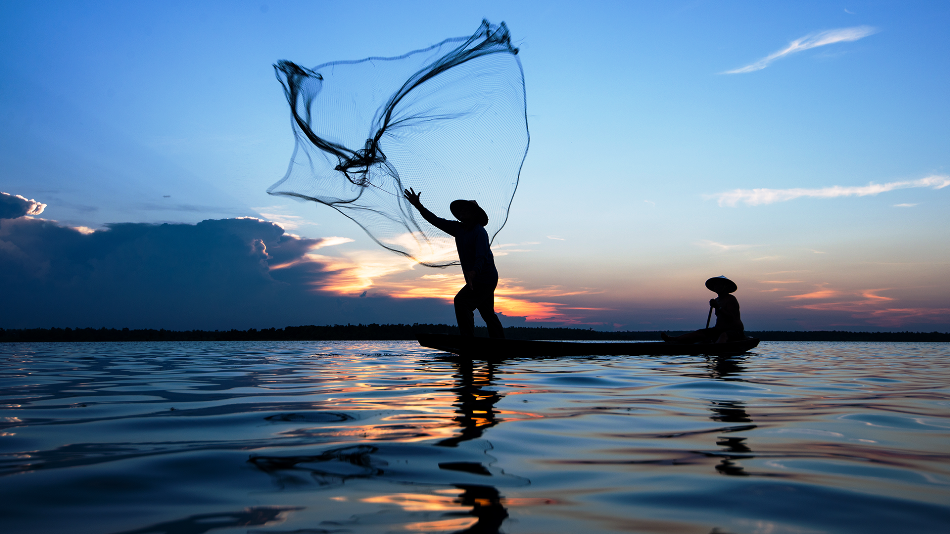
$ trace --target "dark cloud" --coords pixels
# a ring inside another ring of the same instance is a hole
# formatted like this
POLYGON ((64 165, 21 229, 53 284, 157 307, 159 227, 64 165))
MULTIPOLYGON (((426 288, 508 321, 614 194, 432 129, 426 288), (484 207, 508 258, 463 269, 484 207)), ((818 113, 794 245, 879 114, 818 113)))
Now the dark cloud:
POLYGON ((195 329, 266 328, 292 325, 385 322, 453 322, 452 309, 441 302, 380 297, 357 298, 339 297, 316 290, 333 273, 330 267, 305 255, 323 241, 293 236, 274 223, 252 218, 208 220, 195 224, 165 224, 123 223, 110 225, 91 234, 40 218, 0 219, 0 291, 5 305, 0 310, 0 327, 110 327, 195 329))
POLYGON ((27 199, 19 195, 12 195, 4 192, 0 192, 0 219, 13 219, 28 215, 38 215, 42 213, 47 205, 31 199, 27 199))

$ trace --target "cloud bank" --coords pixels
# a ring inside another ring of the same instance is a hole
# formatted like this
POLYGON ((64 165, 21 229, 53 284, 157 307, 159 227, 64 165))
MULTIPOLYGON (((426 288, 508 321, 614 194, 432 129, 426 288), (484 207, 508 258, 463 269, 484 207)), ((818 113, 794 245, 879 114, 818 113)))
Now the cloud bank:
POLYGON ((809 34, 793 41, 786 47, 751 64, 737 69, 723 72, 723 74, 736 74, 754 72, 765 68, 774 61, 792 54, 810 49, 835 43, 855 41, 873 34, 879 30, 869 26, 860 26, 856 27, 835 29, 809 34))
POLYGON ((835 186, 813 189, 798 188, 784 189, 770 189, 766 188, 746 189, 740 189, 712 195, 706 195, 706 198, 716 198, 720 206, 734 207, 740 202, 751 206, 783 202, 803 197, 822 198, 831 198, 851 196, 870 196, 899 189, 916 188, 931 188, 936 190, 950 186, 950 176, 933 175, 923 179, 891 182, 883 184, 870 184, 866 186, 835 186))
POLYGON ((32 216, 42 214, 47 205, 19 195, 12 195, 4 192, 0 192, 0 219, 13 219, 27 215, 32 216))
MULTIPOLYGON (((420 279, 407 277, 416 263, 409 260, 399 261, 379 251, 346 251, 334 255, 324 250, 353 241, 345 237, 303 238, 286 232, 281 224, 250 217, 202 221, 196 224, 119 223, 97 229, 64 226, 58 222, 24 215, 41 213, 45 204, 4 193, 0 223, 0 295, 9 306, 0 307, 0 328, 61 327, 111 327, 189 329, 261 328, 313 324, 433 322, 454 323, 453 297, 464 281, 461 275, 429 274, 420 279)), ((552 288, 530 289, 518 286, 503 280, 496 292, 496 308, 505 326, 522 325, 527 320, 576 324, 575 314, 558 311, 566 305, 545 300, 581 294, 552 288)))
POLYGON ((287 234, 278 224, 254 218, 208 220, 195 224, 120 223, 89 233, 48 220, 22 217, 0 219, 0 294, 5 305, 0 308, 0 328, 53 327, 111 327, 189 329, 265 328, 307 324, 449 322, 454 316, 450 306, 440 301, 399 299, 382 296, 360 298, 326 292, 322 287, 345 270, 311 252, 347 241, 341 238, 309 239, 287 234))

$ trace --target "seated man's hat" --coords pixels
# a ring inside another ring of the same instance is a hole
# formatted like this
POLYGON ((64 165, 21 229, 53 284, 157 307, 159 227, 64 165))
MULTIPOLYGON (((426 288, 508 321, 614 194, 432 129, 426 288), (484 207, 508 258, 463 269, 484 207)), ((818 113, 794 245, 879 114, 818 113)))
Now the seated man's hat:
POLYGON ((719 276, 717 277, 710 278, 705 282, 705 286, 710 290, 717 293, 734 293, 737 289, 737 285, 732 281, 724 276, 719 276))

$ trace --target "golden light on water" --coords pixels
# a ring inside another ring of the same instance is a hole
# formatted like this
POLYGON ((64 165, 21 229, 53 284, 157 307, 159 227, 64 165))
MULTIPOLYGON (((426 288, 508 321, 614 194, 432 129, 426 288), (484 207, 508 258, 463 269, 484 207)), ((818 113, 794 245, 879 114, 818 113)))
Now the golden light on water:
POLYGON ((406 524, 403 528, 408 531, 425 532, 434 532, 457 531, 463 529, 467 529, 479 521, 477 517, 469 517, 467 518, 462 518, 439 520, 428 522, 419 522, 406 524))
POLYGON ((462 507, 456 501, 456 496, 461 494, 463 490, 453 489, 446 491, 454 495, 452 496, 443 496, 426 494, 408 493, 400 493, 381 495, 360 499, 361 502, 381 504, 391 504, 399 507, 405 511, 411 512, 430 511, 443 511, 456 510, 462 507))

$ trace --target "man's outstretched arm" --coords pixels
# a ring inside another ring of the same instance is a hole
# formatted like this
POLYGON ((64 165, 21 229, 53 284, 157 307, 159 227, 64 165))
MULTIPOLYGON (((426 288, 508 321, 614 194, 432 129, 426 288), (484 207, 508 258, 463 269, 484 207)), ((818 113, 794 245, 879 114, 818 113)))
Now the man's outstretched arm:
POLYGON ((407 201, 417 209, 424 219, 434 226, 451 235, 455 236, 461 223, 440 218, 423 206, 420 199, 421 191, 417 193, 411 187, 407 190, 404 190, 404 195, 407 201))

